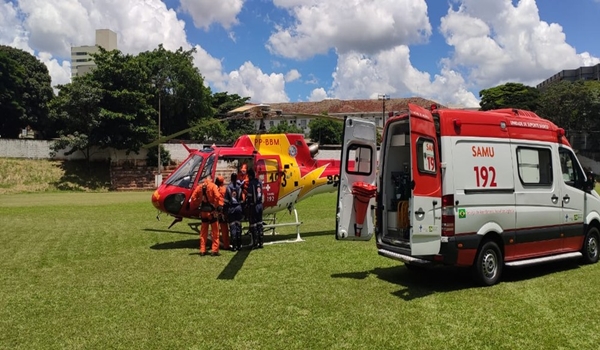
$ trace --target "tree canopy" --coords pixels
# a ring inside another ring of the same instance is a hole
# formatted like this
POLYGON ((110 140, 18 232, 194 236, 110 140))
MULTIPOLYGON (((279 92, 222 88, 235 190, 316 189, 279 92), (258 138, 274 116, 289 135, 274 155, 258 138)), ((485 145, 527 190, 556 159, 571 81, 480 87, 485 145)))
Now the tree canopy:
MULTIPOLYGON (((146 91, 151 97, 150 103, 158 112, 159 98, 161 107, 161 135, 169 135, 187 128, 205 118, 210 118, 214 116, 215 112, 211 104, 211 90, 204 85, 204 79, 193 63, 193 55, 195 49, 185 51, 181 48, 176 51, 168 51, 160 44, 157 49, 140 53, 137 58, 146 75, 143 87, 147 87, 146 91)), ((190 135, 182 135, 181 138, 188 138, 190 135)))
POLYGON ((294 123, 290 123, 286 120, 282 120, 276 125, 270 128, 269 127, 268 133, 271 134, 291 133, 295 133, 304 134, 304 131, 294 123))
POLYGON ((54 95, 51 85, 51 79, 46 65, 31 54, 22 50, 0 44, 0 136, 14 138, 28 125, 39 132, 42 137, 54 137, 54 131, 48 120, 48 104, 54 95))
POLYGON ((503 108, 514 108, 532 111, 536 111, 538 105, 539 91, 534 87, 527 86, 520 83, 508 83, 490 88, 481 90, 479 94, 481 99, 480 104, 482 110, 487 110, 503 108))
POLYGON ((592 129, 597 131, 600 126, 600 81, 579 81, 573 82, 565 81, 561 81, 549 85, 542 93, 539 100, 539 105, 538 114, 542 117, 551 120, 559 126, 568 130, 572 130, 583 131, 592 129))
POLYGON ((309 137, 313 140, 321 144, 339 144, 343 141, 341 140, 343 128, 343 123, 340 121, 336 121, 331 119, 325 118, 317 118, 310 121, 308 126, 310 127, 309 137))
POLYGON ((52 104, 52 116, 60 126, 59 131, 59 141, 54 144, 53 151, 70 148, 67 152, 83 151, 88 160, 92 146, 103 148, 110 147, 123 150, 136 152, 156 134, 155 109, 149 104, 150 96, 143 88, 148 81, 142 64, 132 55, 125 55, 116 50, 108 52, 101 49, 94 57, 97 67, 89 73, 80 77, 75 77, 71 83, 59 86, 60 91, 58 96, 52 104))

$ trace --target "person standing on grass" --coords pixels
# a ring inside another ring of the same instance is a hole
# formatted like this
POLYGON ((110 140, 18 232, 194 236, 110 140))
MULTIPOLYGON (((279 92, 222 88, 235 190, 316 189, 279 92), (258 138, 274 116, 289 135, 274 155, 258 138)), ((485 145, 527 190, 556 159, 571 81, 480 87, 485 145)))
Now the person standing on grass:
POLYGON ((218 219, 221 237, 222 243, 223 241, 223 246, 225 250, 230 250, 229 228, 226 217, 227 213, 228 202, 225 200, 225 196, 227 188, 225 184, 223 176, 218 175, 215 183, 218 187, 221 197, 224 202, 223 206, 223 210, 218 214, 218 219))
POLYGON ((199 205, 201 216, 200 245, 200 255, 202 256, 206 255, 206 243, 208 234, 209 224, 211 227, 211 231, 212 245, 211 256, 219 256, 219 229, 217 219, 217 214, 223 210, 223 199, 216 184, 212 180, 212 179, 209 175, 204 181, 195 188, 190 199, 194 205, 199 205))
POLYGON ((241 250, 241 232, 242 230, 241 221, 243 217, 243 211, 242 206, 243 202, 242 195, 242 190, 240 184, 237 180, 237 174, 232 172, 230 182, 227 188, 225 196, 225 201, 227 209, 227 218, 229 225, 229 230, 231 238, 232 247, 232 251, 237 251, 241 250))
POLYGON ((262 184, 259 179, 256 178, 254 169, 250 168, 248 171, 248 178, 249 178, 246 201, 248 204, 249 214, 250 232, 252 236, 253 249, 259 248, 263 248, 263 207, 262 184))

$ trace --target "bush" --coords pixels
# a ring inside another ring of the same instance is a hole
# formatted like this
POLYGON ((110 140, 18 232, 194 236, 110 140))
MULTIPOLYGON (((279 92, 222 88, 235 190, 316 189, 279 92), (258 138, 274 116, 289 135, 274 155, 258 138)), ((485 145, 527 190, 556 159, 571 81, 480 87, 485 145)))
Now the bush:
MULTIPOLYGON (((151 147, 153 148, 148 149, 146 160, 148 166, 158 166, 158 162, 157 149, 156 147, 151 147)), ((161 145, 160 147, 161 153, 160 152, 161 162, 162 166, 166 166, 170 164, 171 161, 170 152, 168 151, 161 145)))

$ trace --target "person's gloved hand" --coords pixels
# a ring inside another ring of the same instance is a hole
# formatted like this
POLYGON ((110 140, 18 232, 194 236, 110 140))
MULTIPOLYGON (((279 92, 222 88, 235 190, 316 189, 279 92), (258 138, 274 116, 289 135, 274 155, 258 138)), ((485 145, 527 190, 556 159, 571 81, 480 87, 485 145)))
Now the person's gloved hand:
POLYGON ((223 206, 218 206, 217 208, 217 212, 222 213, 223 211, 223 206))

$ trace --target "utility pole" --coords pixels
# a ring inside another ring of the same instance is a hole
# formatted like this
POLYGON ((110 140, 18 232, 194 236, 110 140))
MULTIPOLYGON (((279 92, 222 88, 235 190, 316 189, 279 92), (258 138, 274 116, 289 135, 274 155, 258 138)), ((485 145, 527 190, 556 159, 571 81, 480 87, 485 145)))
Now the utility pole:
POLYGON ((158 151, 157 155, 158 163, 158 174, 162 174, 161 167, 161 145, 160 141, 161 135, 161 95, 159 90, 158 97, 158 147, 158 151))
POLYGON ((382 119, 383 126, 386 122, 385 111, 385 101, 390 99, 390 96, 386 94, 379 94, 378 97, 378 99, 383 101, 382 119))

